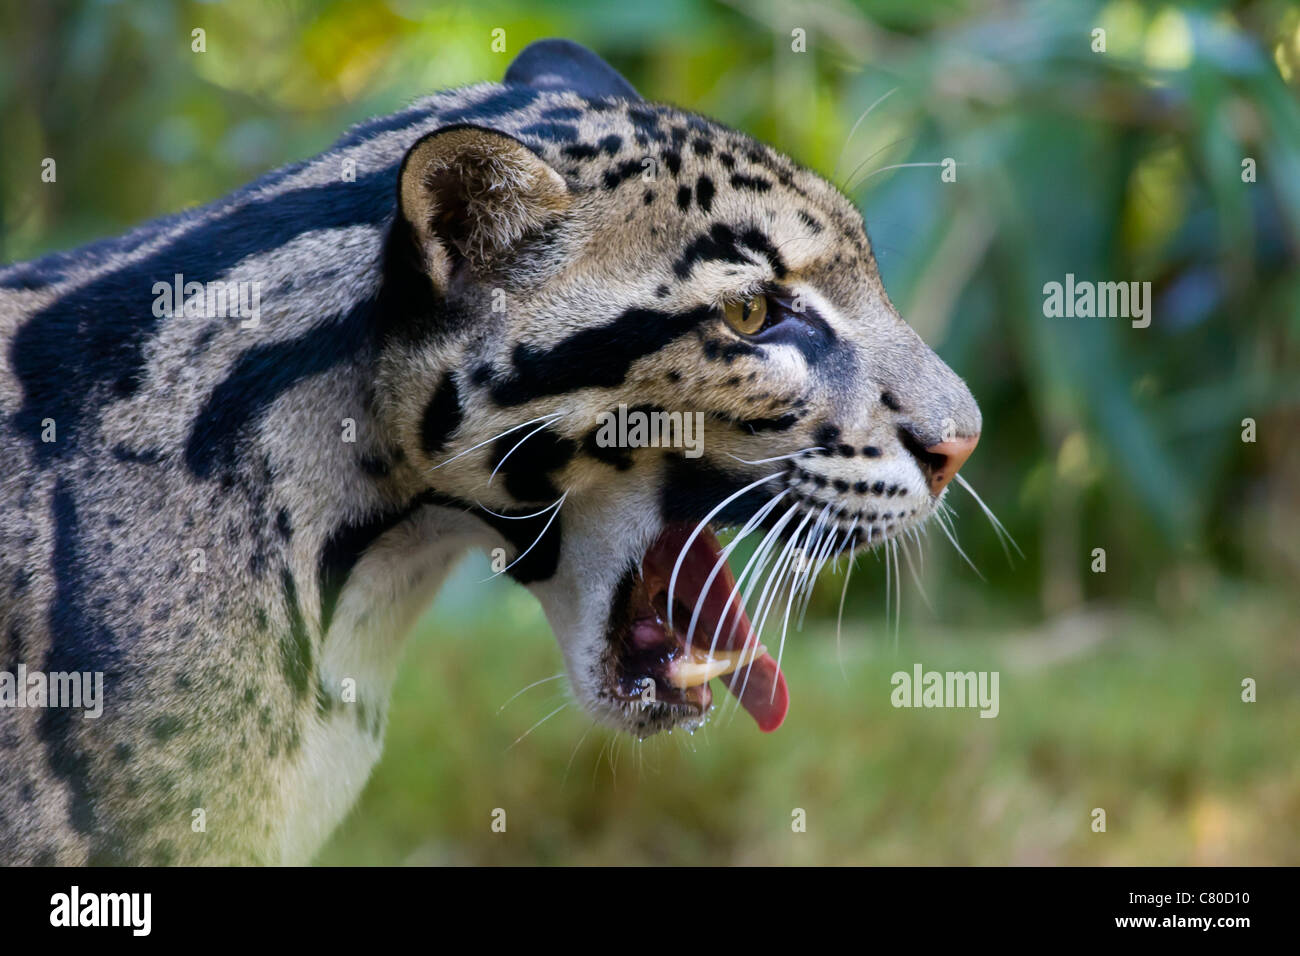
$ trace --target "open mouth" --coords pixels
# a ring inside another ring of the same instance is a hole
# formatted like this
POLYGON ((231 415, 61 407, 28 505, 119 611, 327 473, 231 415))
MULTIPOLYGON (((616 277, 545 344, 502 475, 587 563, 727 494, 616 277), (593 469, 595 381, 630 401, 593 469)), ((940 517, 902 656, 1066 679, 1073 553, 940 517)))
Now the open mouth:
POLYGON ((609 637, 614 654, 615 696, 631 705, 658 709, 661 720, 677 724, 701 720, 712 705, 711 680, 720 680, 756 722, 761 731, 771 732, 783 723, 789 704, 787 685, 775 661, 758 642, 716 536, 706 527, 693 536, 694 525, 674 522, 663 531, 644 554, 639 571, 630 573, 616 600, 609 637))

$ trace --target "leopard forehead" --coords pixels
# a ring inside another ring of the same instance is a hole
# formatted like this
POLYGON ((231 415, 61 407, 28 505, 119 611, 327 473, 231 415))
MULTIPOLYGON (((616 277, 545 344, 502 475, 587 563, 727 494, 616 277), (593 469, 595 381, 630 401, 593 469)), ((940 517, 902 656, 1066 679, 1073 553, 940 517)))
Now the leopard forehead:
MULTIPOLYGON (((700 262, 719 257, 730 266, 728 278, 750 257, 736 252, 735 245, 747 236, 754 242, 747 251, 764 258, 779 277, 817 268, 816 280, 826 296, 846 303, 861 293, 863 281, 878 285, 876 267, 860 211, 826 180, 760 141, 707 118, 669 105, 638 101, 587 99, 573 92, 545 92, 525 107, 495 121, 493 127, 519 139, 561 175, 577 198, 575 212, 563 224, 571 250, 578 232, 601 271, 621 273, 626 282, 651 274, 650 263, 656 264, 655 297, 670 298, 683 283, 704 284, 706 295, 737 284, 720 276, 700 275, 700 262)), ((532 278, 528 270, 517 269, 503 280, 532 278)))

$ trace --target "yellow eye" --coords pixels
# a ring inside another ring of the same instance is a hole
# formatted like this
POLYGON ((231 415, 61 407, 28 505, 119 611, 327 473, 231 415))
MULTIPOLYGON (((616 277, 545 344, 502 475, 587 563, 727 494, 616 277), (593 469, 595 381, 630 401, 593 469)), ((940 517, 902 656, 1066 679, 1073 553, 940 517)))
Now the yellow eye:
POLYGON ((746 302, 729 302, 724 305, 724 316, 729 325, 736 331, 744 335, 752 335, 758 333, 763 328, 767 318, 768 304, 765 295, 758 295, 746 302))

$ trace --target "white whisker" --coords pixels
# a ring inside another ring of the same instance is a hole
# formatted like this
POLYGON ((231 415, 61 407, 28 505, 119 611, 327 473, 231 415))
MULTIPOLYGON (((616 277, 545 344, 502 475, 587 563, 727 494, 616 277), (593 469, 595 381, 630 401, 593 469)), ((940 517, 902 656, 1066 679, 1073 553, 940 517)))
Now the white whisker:
POLYGON ((751 461, 732 454, 728 453, 728 457, 745 464, 756 465, 797 458, 805 455, 810 452, 824 450, 821 446, 813 446, 813 447, 802 449, 794 453, 785 455, 751 461))
POLYGON ((540 421, 548 420, 553 421, 563 417, 564 412, 558 412, 538 417, 514 426, 463 451, 428 469, 430 471, 436 470, 506 435, 540 421))
POLYGON ((553 502, 537 512, 532 513, 525 515, 510 515, 498 513, 474 499, 474 504, 479 508, 488 513, 500 518, 508 520, 524 520, 537 517, 550 511, 556 506, 557 502, 553 502))
MULTIPOLYGON (((798 511, 800 506, 796 503, 790 507, 760 541, 759 545, 737 578, 725 606, 730 609, 735 602, 736 596, 751 570, 755 572, 746 588, 740 603, 741 613, 746 609, 756 584, 760 580, 773 544, 777 539, 781 531, 798 511)), ((715 650, 723 627, 727 619, 731 615, 727 612, 719 622, 715 630, 709 652, 711 657, 715 650)), ((728 636, 729 641, 740 623, 740 612, 734 616, 728 636)))
POLYGON ((548 427, 551 423, 545 422, 527 434, 508 451, 497 463, 490 475, 487 485, 491 486, 496 475, 505 462, 515 450, 522 446, 527 439, 548 427))
MULTIPOLYGON (((984 513, 998 534, 1000 542, 1005 537, 1003 544, 1004 552, 1006 548, 1005 541, 1009 541, 1023 561, 1026 557, 1015 541, 996 516, 975 491, 966 479, 960 474, 956 474, 954 478, 972 497, 984 513)), ((1010 561, 1010 556, 1008 552, 1008 561, 1010 561)))
MULTIPOLYGON (((756 608, 756 619, 754 627, 755 643, 761 644, 762 631, 771 610, 784 584, 787 572, 794 566, 793 555, 803 529, 813 517, 810 511, 793 533, 781 553, 760 595, 759 602, 756 608), (772 589, 772 583, 776 583, 776 589, 772 589), (769 590, 772 595, 768 598, 769 590)), ((754 661, 753 660, 744 668, 745 674, 739 693, 736 697, 737 703, 743 697, 754 661)), ((732 673, 728 687, 734 686, 734 679, 738 671, 732 673)))
POLYGON ((901 625, 901 567, 899 561, 896 539, 889 542, 894 564, 895 604, 894 647, 894 652, 898 653, 901 625))
POLYGON ((500 571, 496 572, 487 579, 483 579, 478 583, 483 583, 506 572, 526 556, 542 539, 560 512, 561 508, 570 491, 566 490, 562 496, 550 507, 555 509, 545 525, 529 546, 500 571))
POLYGON ((850 195, 852 191, 858 184, 854 182, 855 177, 870 160, 883 151, 905 141, 912 137, 903 137, 878 148, 862 160, 854 169, 847 178, 844 186, 841 191, 846 195, 850 195))
POLYGON ((841 639, 843 611, 848 590, 849 581, 856 559, 853 545, 857 542, 855 538, 850 540, 848 548, 849 552, 849 558, 846 564, 845 578, 842 590, 837 619, 837 657, 842 675, 847 683, 847 676, 843 668, 841 639))
MULTIPOLYGON (((725 546, 700 591, 689 623, 686 644, 686 651, 688 658, 692 647, 693 635, 702 610, 704 600, 717 576, 727 564, 729 556, 745 537, 749 535, 752 531, 791 489, 784 489, 751 517, 729 544, 725 546)), ((727 616, 730 604, 724 606, 723 619, 727 616)))
POLYGON ((906 538, 900 539, 902 553, 908 565, 909 571, 916 586, 917 590, 926 606, 932 612, 934 612, 934 608, 926 592, 922 583, 916 567, 913 562, 910 550, 907 546, 906 538))
POLYGON ((668 626, 672 630, 673 622, 673 601, 675 586, 681 567, 692 544, 713 517, 734 500, 754 488, 770 480, 780 477, 781 473, 773 473, 747 485, 723 500, 698 523, 681 548, 670 578, 667 599, 668 626))
POLYGON ((834 181, 840 164, 843 160, 853 136, 861 124, 876 107, 898 90, 897 86, 879 97, 866 108, 851 128, 834 166, 830 179, 834 181))
POLYGON ((954 548, 981 580, 986 580, 978 568, 961 547, 956 538, 955 529, 951 528, 947 522, 947 515, 936 511, 936 522, 954 548))
POLYGON ((542 684, 565 677, 565 673, 562 672, 555 675, 541 679, 529 684, 520 690, 516 692, 499 707, 497 713, 498 715, 514 700, 527 691, 542 684))
MULTIPOLYGON (((864 182, 877 174, 894 169, 924 167, 933 167, 942 166, 943 162, 917 162, 913 163, 902 163, 881 167, 864 176, 861 181, 856 185, 860 186, 864 182)), ((960 163, 954 165, 965 165, 960 163)))
POLYGON ((507 752, 524 739, 549 719, 557 714, 561 711, 570 706, 570 702, 566 701, 544 717, 527 730, 510 745, 506 749, 507 752))
POLYGON ((580 737, 572 750, 563 775, 561 785, 563 787, 567 781, 567 777, 571 769, 574 759, 582 744, 589 735, 599 724, 593 719, 592 723, 580 737))

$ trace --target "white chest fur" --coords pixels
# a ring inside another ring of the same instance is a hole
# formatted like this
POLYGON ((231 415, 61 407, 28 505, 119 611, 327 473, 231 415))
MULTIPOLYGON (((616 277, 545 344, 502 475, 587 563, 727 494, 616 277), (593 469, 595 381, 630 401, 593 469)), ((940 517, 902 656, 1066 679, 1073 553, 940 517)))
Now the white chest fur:
POLYGON ((484 527, 463 513, 430 506, 377 540, 353 569, 340 596, 320 661, 322 683, 331 695, 332 705, 326 714, 311 713, 302 732, 302 744, 292 763, 280 767, 280 806, 273 826, 279 862, 286 864, 308 863, 357 799, 381 753, 388 702, 407 634, 458 558, 470 546, 483 541, 484 527))

